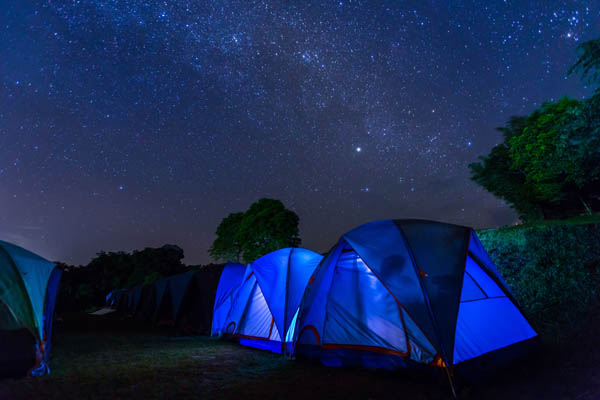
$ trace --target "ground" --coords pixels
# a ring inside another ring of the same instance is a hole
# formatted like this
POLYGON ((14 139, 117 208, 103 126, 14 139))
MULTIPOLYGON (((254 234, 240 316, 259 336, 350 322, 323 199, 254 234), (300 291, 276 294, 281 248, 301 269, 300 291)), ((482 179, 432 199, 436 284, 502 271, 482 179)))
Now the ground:
MULTIPOLYGON (((129 398, 152 399, 212 398, 221 399, 318 399, 451 399, 449 388, 442 376, 415 375, 403 370, 393 372, 327 367, 309 361, 289 360, 276 354, 244 347, 227 341, 204 337, 173 337, 166 331, 139 325, 132 321, 109 315, 100 317, 83 316, 67 321, 58 321, 50 375, 36 378, 8 379, 0 381, 0 399, 114 399, 129 398)), ((593 400, 600 399, 600 355, 597 346, 600 329, 598 323, 591 323, 589 329, 573 339, 571 346, 555 350, 549 348, 501 372, 486 382, 475 385, 464 384, 459 393, 459 399, 562 399, 593 400)))

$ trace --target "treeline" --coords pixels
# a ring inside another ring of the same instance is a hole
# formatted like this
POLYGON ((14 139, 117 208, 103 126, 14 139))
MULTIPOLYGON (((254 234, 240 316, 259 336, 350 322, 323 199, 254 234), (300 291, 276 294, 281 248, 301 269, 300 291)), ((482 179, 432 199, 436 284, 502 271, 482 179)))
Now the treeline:
POLYGON ((137 285, 149 283, 161 278, 181 273, 197 267, 189 267, 182 263, 184 252, 181 248, 175 245, 165 245, 159 248, 147 248, 130 252, 100 252, 86 266, 74 266, 58 263, 64 269, 57 301, 57 312, 78 312, 100 307, 104 304, 106 295, 112 290, 120 288, 130 288, 137 285))

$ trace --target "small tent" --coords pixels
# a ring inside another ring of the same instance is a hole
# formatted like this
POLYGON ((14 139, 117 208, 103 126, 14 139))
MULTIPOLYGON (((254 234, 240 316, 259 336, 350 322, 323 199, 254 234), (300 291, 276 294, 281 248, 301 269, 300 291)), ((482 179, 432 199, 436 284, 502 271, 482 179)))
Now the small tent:
POLYGON ((363 225, 343 235, 312 275, 303 298, 295 331, 296 341, 295 353, 299 356, 320 358, 324 364, 336 366, 347 365, 393 368, 426 364, 447 368, 450 377, 454 366, 492 354, 498 359, 515 356, 537 335, 520 310, 517 302, 481 245, 474 230, 467 227, 422 220, 383 220, 363 225))
POLYGON ((32 375, 40 375, 49 372, 48 362, 51 344, 51 337, 54 308, 61 272, 54 264, 22 248, 0 240, 0 376, 25 373, 28 369, 32 375))
POLYGON ((247 266, 237 263, 228 263, 225 266, 221 274, 218 285, 216 294, 214 300, 213 313, 211 329, 211 335, 220 335, 224 326, 225 321, 231 309, 234 295, 241 284, 247 266))
POLYGON ((152 282, 151 284, 147 284, 142 287, 140 299, 135 315, 135 319, 139 321, 147 322, 151 321, 154 315, 156 308, 156 290, 155 286, 152 282))
POLYGON ((253 262, 247 267, 241 284, 236 294, 230 311, 221 330, 240 340, 240 344, 268 350, 278 353, 284 353, 291 348, 294 324, 301 298, 310 277, 321 260, 322 256, 309 250, 298 248, 285 248, 270 253, 253 262))
POLYGON ((168 278, 163 278, 156 281, 152 284, 154 287, 154 309, 152 313, 152 322, 158 322, 159 318, 159 311, 167 290, 168 282, 168 278))
POLYGON ((223 270, 223 264, 212 264, 204 267, 196 271, 183 297, 178 311, 175 325, 177 333, 186 335, 195 334, 201 334, 206 335, 210 334, 213 304, 216 294, 220 276, 223 270))
POLYGON ((143 285, 139 285, 132 288, 128 291, 128 299, 127 310, 129 315, 135 315, 141 299, 143 285))
POLYGON ((156 319, 159 324, 173 326, 176 321, 177 315, 183 299, 183 297, 195 274, 195 271, 189 271, 184 273, 175 275, 165 278, 164 282, 159 281, 161 286, 164 284, 164 291, 158 304, 156 319))

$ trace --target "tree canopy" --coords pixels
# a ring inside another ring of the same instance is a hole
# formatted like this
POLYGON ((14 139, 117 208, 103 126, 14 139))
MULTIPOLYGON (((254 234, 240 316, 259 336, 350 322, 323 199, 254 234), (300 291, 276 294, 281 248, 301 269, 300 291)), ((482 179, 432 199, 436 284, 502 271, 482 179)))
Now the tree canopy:
POLYGON ((216 260, 250 262, 272 251, 286 247, 298 247, 301 242, 299 235, 299 218, 293 211, 286 209, 282 202, 274 199, 262 198, 251 205, 247 211, 242 213, 232 213, 222 220, 216 231, 216 238, 208 253, 216 260))
POLYGON ((244 217, 245 213, 241 212, 236 213, 232 213, 222 220, 216 231, 216 238, 208 253, 216 260, 224 260, 228 262, 241 262, 242 248, 237 232, 244 217))
MULTIPOLYGON (((564 97, 556 102, 547 102, 526 117, 512 117, 505 126, 499 129, 503 134, 504 141, 493 148, 487 156, 480 157, 480 161, 470 165, 473 180, 498 197, 510 204, 518 213, 523 220, 566 217, 584 212, 590 213, 600 205, 600 129, 600 94, 597 90, 593 97, 581 101, 564 97)), ((582 78, 597 82, 600 65, 600 39, 582 44, 583 54, 569 72, 577 71, 582 73, 582 78)))
POLYGON ((584 42, 578 47, 581 54, 580 58, 578 60, 568 71, 569 74, 576 73, 580 73, 582 79, 588 83, 596 83, 600 82, 600 38, 584 42))

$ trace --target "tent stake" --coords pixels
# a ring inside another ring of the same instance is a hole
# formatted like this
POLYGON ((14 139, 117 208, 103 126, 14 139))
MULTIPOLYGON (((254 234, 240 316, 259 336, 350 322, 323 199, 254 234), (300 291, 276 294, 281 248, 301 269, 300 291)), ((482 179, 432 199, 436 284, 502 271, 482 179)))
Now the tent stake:
POLYGON ((443 368, 445 369, 449 381, 453 397, 456 398, 457 398, 457 396, 455 390, 454 384, 447 366, 443 368))

